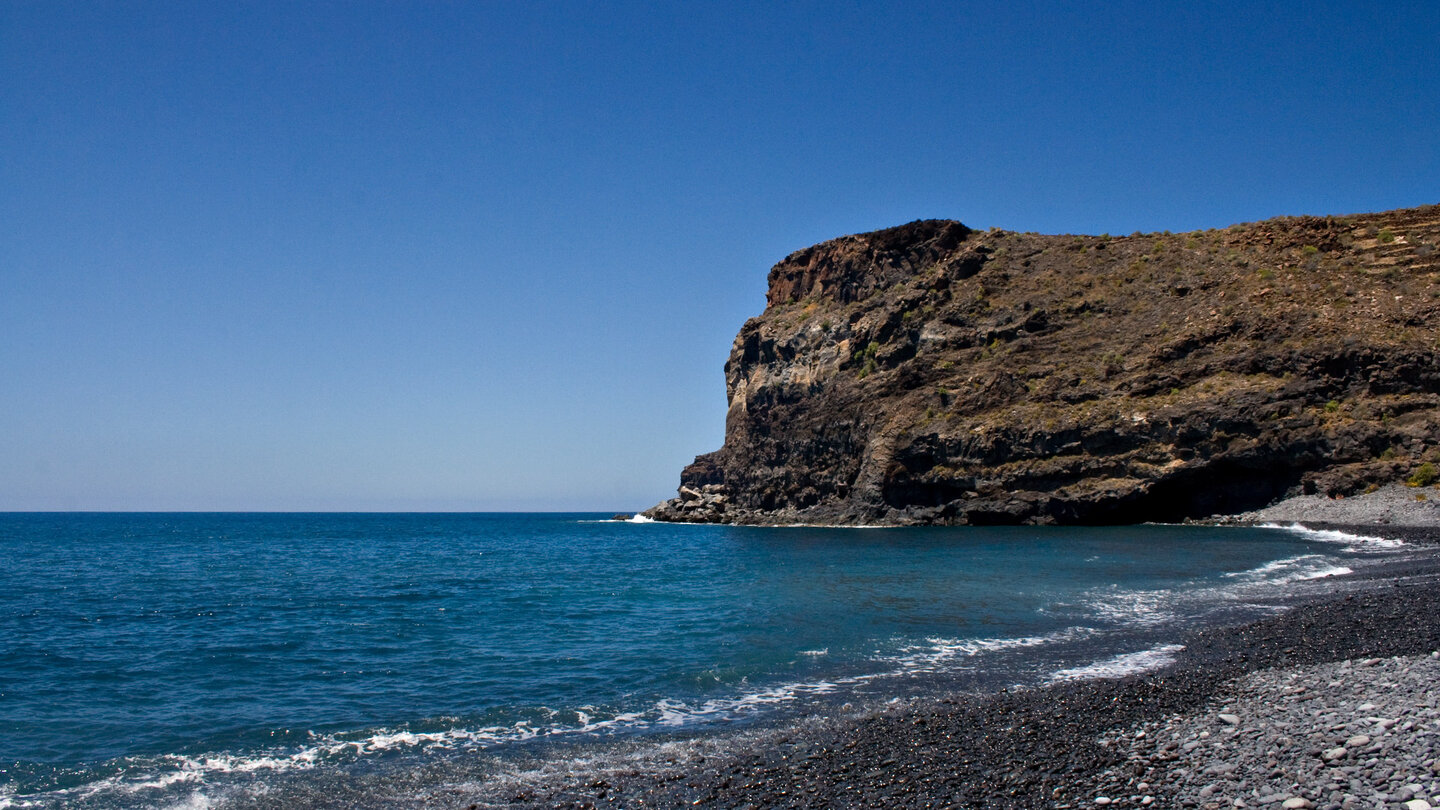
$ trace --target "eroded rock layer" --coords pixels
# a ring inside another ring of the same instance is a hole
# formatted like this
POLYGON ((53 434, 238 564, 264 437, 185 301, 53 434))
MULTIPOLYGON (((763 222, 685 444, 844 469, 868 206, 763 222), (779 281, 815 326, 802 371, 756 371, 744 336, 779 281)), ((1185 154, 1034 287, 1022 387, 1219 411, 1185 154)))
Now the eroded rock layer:
POLYGON ((770 270, 766 311, 743 325, 725 367, 729 404, 724 445, 684 469, 679 496, 648 511, 653 519, 740 523, 905 524, 1109 523, 1180 519, 1249 510, 1300 490, 1340 495, 1417 475, 1440 464, 1440 205, 1361 216, 1285 218, 1192 233, 1085 236, 973 231, 956 222, 931 220, 834 240, 792 254, 770 270))

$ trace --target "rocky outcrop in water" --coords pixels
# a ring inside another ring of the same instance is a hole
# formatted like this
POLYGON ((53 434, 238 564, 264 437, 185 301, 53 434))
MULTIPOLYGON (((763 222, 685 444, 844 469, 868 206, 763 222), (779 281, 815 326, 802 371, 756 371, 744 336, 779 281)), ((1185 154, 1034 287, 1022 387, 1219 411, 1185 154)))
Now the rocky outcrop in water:
MULTIPOLYGON (((1258 508, 1288 493, 1345 494, 1418 475, 1440 458, 1440 206, 1354 216, 1284 218, 1201 232, 1088 236, 975 231, 953 221, 925 221, 830 241, 792 254, 770 270, 766 311, 742 327, 725 368, 729 404, 724 445, 683 470, 679 496, 646 512, 654 519, 702 522, 858 524, 1110 523, 1182 519, 1258 508)), ((1417 488, 1417 497, 1440 497, 1440 492, 1417 488)))

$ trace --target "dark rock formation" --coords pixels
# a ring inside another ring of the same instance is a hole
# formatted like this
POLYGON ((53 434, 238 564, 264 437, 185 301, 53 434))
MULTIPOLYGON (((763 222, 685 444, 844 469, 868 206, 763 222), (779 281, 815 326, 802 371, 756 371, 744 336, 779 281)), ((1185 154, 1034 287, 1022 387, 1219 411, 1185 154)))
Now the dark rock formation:
POLYGON ((684 469, 679 496, 645 513, 661 520, 751 523, 1110 523, 1179 519, 1248 510, 1297 491, 1345 494, 1410 475, 1422 462, 1440 457, 1440 205, 1365 216, 1285 218, 1203 232, 1107 236, 1050 236, 970 229, 953 221, 926 221, 834 240, 792 254, 770 271, 766 311, 742 327, 725 368, 729 403, 724 446, 684 469))

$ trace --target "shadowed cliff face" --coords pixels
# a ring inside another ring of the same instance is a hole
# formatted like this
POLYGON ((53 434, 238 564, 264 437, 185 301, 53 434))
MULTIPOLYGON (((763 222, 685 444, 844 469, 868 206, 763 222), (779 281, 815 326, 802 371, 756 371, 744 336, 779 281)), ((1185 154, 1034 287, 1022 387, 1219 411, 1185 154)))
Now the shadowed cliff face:
POLYGON ((927 221, 834 240, 792 254, 770 271, 766 311, 742 327, 725 368, 729 405, 724 446, 684 469, 679 496, 647 512, 656 519, 751 523, 1094 523, 1172 520, 1246 510, 1299 490, 1346 494, 1411 474, 1423 461, 1440 459, 1440 206, 1339 218, 1286 218, 1204 232, 1107 237, 975 232, 954 221, 927 221))

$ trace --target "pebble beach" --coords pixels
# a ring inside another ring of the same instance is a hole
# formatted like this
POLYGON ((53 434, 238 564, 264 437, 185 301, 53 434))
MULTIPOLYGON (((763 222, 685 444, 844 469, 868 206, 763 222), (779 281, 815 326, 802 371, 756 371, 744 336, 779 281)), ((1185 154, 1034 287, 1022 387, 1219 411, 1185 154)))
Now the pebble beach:
MULTIPOLYGON (((1307 808, 1403 807, 1409 810, 1426 810, 1440 803, 1440 700, 1433 688, 1440 679, 1440 651, 1427 655, 1356 659, 1304 667, 1268 670, 1248 675, 1222 688, 1212 703, 1213 713, 1198 712, 1147 722, 1102 738, 1102 745, 1125 752, 1125 767, 1110 772, 1112 792, 1140 804, 1161 790, 1179 806, 1208 806, 1307 808)), ((1096 796, 1097 806, 1121 803, 1107 796, 1096 796)))
POLYGON ((1331 594, 1298 601, 1277 615, 1239 626, 1215 627, 1182 634, 1172 665, 1123 678, 1059 682, 1045 687, 922 699, 859 714, 814 718, 782 728, 667 741, 596 759, 579 758, 518 766, 472 793, 443 796, 444 804, 465 807, 899 807, 932 808, 1235 807, 1423 810, 1440 806, 1440 605, 1440 530, 1430 524, 1431 511, 1407 521, 1396 493, 1385 493, 1366 514, 1363 499, 1351 499, 1346 517, 1381 517, 1343 526, 1347 531, 1404 540, 1408 551, 1375 568, 1335 578, 1331 594))

